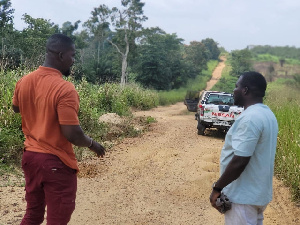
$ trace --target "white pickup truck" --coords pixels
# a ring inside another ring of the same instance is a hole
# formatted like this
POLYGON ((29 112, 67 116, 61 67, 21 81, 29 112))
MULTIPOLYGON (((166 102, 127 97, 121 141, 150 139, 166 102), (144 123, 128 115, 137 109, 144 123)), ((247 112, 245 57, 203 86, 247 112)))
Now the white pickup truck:
POLYGON ((199 102, 197 106, 197 113, 195 114, 195 118, 198 122, 197 128, 199 135, 204 135, 205 128, 215 128, 222 131, 227 131, 242 112, 245 108, 234 105, 233 95, 229 93, 213 91, 204 91, 201 96, 199 102))

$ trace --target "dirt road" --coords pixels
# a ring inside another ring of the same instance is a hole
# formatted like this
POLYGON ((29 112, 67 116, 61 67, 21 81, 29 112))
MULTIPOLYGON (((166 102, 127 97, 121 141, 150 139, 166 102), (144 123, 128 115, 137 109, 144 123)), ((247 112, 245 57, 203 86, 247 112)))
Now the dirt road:
MULTIPOLYGON (((193 113, 188 113, 183 102, 167 107, 159 107, 149 111, 135 112, 136 116, 151 116, 157 119, 157 123, 152 124, 150 130, 141 137, 126 139, 110 151, 104 159, 92 159, 85 162, 85 166, 98 173, 94 178, 79 178, 76 205, 75 211, 69 224, 74 225, 95 225, 100 224, 111 225, 115 224, 120 225, 158 225, 162 224, 171 225, 190 225, 194 224, 213 225, 223 224, 223 216, 210 206, 209 197, 212 183, 218 178, 220 150, 224 142, 224 135, 211 131, 205 136, 198 136, 193 113)), ((274 199, 266 211, 264 224, 293 225, 299 224, 300 209, 290 202, 288 190, 280 182, 274 179, 274 199)), ((0 224, 18 224, 24 213, 25 205, 23 188, 17 187, 0 187, 0 224)))
POLYGON ((223 56, 221 56, 220 59, 221 59, 219 63, 215 69, 214 69, 211 80, 207 82, 206 90, 210 90, 218 81, 221 77, 222 73, 222 70, 225 68, 226 64, 225 66, 226 58, 223 56))

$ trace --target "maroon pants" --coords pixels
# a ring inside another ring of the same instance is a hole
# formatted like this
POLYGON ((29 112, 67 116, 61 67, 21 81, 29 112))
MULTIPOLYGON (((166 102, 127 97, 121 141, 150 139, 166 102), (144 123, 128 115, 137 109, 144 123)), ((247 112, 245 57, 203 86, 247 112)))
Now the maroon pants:
POLYGON ((39 153, 28 151, 24 151, 22 159, 22 166, 25 176, 25 186, 26 194, 25 198, 27 202, 26 212, 20 225, 37 225, 43 223, 45 211, 45 206, 47 206, 47 225, 64 225, 68 223, 75 208, 75 202, 77 186, 77 180, 76 171, 65 165, 57 156, 49 154, 39 153))

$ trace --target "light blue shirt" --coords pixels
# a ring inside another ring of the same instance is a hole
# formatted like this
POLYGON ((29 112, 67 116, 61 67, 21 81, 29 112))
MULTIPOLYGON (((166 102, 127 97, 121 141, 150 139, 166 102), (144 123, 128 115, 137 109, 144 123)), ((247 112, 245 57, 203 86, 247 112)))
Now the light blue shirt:
POLYGON ((256 104, 248 107, 237 119, 229 130, 226 136, 224 145, 221 152, 220 165, 221 173, 222 175, 234 155, 238 156, 247 157, 251 156, 249 163, 238 179, 234 181, 223 189, 223 191, 233 203, 255 205, 261 206, 269 203, 272 199, 272 184, 278 129, 277 121, 272 111, 265 104, 256 104))

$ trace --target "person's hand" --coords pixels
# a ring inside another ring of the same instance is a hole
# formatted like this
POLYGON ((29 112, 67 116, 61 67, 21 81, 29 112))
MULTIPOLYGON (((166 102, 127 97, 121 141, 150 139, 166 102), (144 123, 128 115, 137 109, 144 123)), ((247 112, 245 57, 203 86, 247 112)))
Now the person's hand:
POLYGON ((220 208, 216 205, 217 198, 220 197, 221 193, 217 191, 213 190, 212 191, 210 197, 210 202, 212 206, 220 212, 220 208))
POLYGON ((106 151, 104 147, 97 142, 93 140, 93 144, 92 145, 89 149, 97 154, 97 156, 103 158, 104 154, 105 156, 105 151, 106 151))

